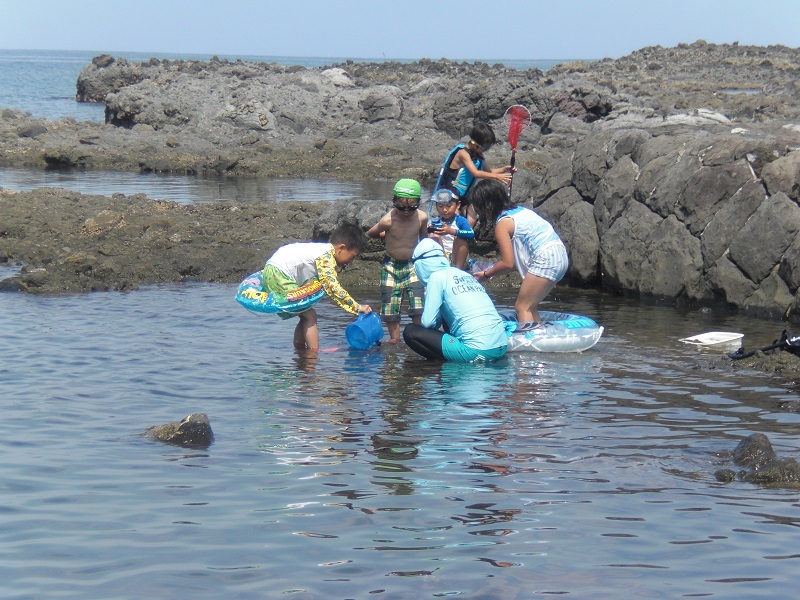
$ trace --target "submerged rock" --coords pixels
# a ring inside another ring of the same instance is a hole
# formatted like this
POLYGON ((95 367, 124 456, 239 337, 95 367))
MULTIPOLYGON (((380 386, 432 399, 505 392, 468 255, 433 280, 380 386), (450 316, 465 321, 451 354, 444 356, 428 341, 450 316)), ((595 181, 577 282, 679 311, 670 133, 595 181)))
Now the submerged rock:
POLYGON ((170 444, 193 448, 206 448, 213 443, 214 438, 208 417, 205 413, 192 413, 181 421, 152 427, 146 430, 144 436, 170 444))

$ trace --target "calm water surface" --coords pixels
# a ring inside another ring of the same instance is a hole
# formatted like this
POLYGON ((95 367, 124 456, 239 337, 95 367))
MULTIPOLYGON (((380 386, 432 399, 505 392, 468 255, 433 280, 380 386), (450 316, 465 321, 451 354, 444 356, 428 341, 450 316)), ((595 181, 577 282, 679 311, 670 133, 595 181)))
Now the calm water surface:
MULTIPOLYGON (((799 491, 715 482, 713 471, 724 463, 715 454, 733 449, 743 435, 765 431, 781 455, 797 455, 799 415, 778 410, 779 402, 799 399, 795 388, 762 374, 714 367, 716 355, 677 342, 678 338, 717 329, 745 332, 745 347, 767 344, 782 330, 781 324, 665 308, 650 308, 594 294, 557 290, 549 307, 594 316, 607 330, 597 347, 578 355, 518 354, 486 366, 425 363, 401 345, 360 352, 347 349, 343 331, 352 318, 324 300, 319 304, 323 353, 315 360, 302 359, 289 350, 293 323, 247 312, 233 301, 236 286, 199 284, 49 298, 5 293, 0 300, 0 386, 5 434, 0 438, 0 573, 5 598, 203 597, 208 598, 527 598, 557 594, 576 598, 783 597, 798 578, 799 491), (174 421, 199 410, 208 413, 217 441, 205 452, 172 447, 139 436, 148 426, 174 421)), ((356 297, 377 304, 377 287, 354 290, 356 297)), ((512 300, 496 293, 501 307, 512 300)))
MULTIPOLYGON (((122 194, 126 195, 144 194, 153 199, 169 200, 184 204, 225 201, 249 202, 254 200, 289 201, 333 201, 351 199, 391 199, 394 181, 384 180, 342 181, 331 179, 310 179, 235 177, 208 177, 166 174, 102 171, 60 170, 48 170, 13 167, 0 167, 0 188, 16 191, 25 191, 45 187, 65 188, 87 194, 107 195, 122 194)), ((426 196, 430 193, 427 188, 423 188, 426 196)))

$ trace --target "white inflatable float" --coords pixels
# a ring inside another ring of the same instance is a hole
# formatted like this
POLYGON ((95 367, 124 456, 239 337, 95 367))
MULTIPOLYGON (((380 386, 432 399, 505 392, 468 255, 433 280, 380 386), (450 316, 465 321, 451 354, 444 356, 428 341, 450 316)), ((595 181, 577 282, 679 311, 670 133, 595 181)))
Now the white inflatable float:
POLYGON ((518 351, 545 352, 581 352, 590 348, 596 344, 602 335, 604 328, 588 317, 573 314, 549 311, 539 311, 542 323, 517 323, 515 311, 500 311, 500 315, 507 323, 507 329, 511 331, 508 341, 509 352, 518 351))

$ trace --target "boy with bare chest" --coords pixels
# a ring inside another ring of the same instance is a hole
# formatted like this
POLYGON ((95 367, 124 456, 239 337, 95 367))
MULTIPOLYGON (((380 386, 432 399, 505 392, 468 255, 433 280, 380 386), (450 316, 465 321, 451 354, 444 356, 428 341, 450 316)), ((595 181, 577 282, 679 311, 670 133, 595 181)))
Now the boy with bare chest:
POLYGON ((400 324, 402 300, 404 295, 408 295, 408 313, 413 323, 420 324, 423 305, 424 287, 415 274, 411 257, 414 249, 421 238, 427 237, 427 214, 419 208, 421 193, 421 187, 417 181, 410 179, 401 179, 395 184, 393 192, 393 209, 383 216, 377 224, 366 232, 369 237, 384 240, 386 255, 382 262, 381 285, 381 316, 387 327, 391 344, 400 340, 400 324))

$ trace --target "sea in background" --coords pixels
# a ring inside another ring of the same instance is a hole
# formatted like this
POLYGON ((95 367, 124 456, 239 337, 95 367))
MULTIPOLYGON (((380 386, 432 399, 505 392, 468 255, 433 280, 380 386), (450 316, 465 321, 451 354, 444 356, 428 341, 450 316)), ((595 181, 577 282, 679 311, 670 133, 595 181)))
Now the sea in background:
MULTIPOLYGON (((800 397, 797 385, 760 372, 733 369, 722 351, 693 347, 679 340, 705 331, 740 331, 749 350, 777 339, 785 324, 710 311, 651 306, 597 292, 556 287, 544 308, 588 315, 606 327, 599 344, 583 354, 516 353, 488 366, 425 362, 399 343, 361 352, 348 348, 343 331, 353 318, 325 300, 318 303, 323 353, 311 360, 291 351, 293 323, 247 312, 234 301, 236 285, 191 283, 142 287, 136 291, 44 297, 26 294, 0 294, 0 457, 0 576, 3 598, 283 598, 296 600, 355 598, 526 598, 555 595, 576 598, 784 598, 798 585, 799 489, 716 482, 714 471, 731 466, 729 454, 742 438, 757 431, 768 435, 781 458, 799 455, 800 397), (169 446, 142 436, 147 427, 181 419, 191 412, 207 412, 216 441, 205 451, 169 446)), ((85 109, 72 100, 77 72, 97 53, 3 52, 0 61, 0 106, 88 119, 59 111, 85 109)), ((103 173, 57 173, 79 191, 124 194, 131 183, 103 173)), ((154 197, 196 178, 154 178, 135 188, 154 197)), ((287 200, 316 192, 328 183, 299 179, 287 184, 287 200)), ((356 298, 376 306, 380 300, 376 281, 350 289, 356 298)), ((16 185, 41 186, 40 172, 5 174, 16 185)), ((209 200, 192 183, 175 192, 184 203, 209 200)), ((499 308, 513 307, 515 289, 492 291, 499 308)), ((241 195, 267 192, 255 185, 241 195)))

